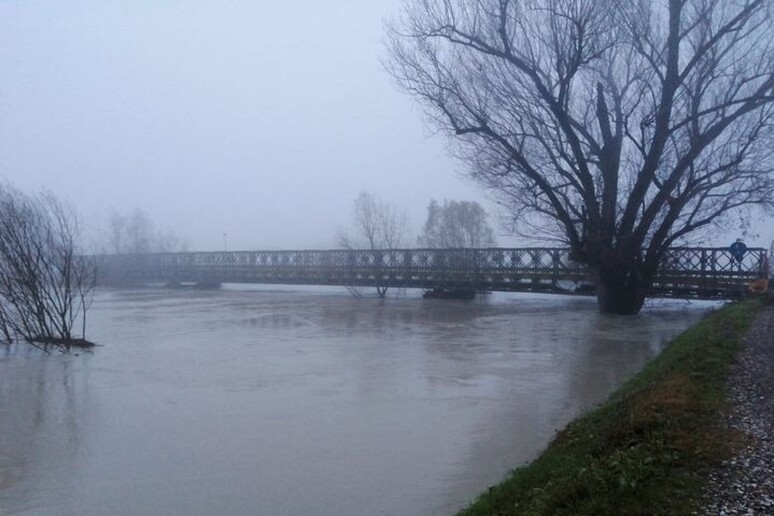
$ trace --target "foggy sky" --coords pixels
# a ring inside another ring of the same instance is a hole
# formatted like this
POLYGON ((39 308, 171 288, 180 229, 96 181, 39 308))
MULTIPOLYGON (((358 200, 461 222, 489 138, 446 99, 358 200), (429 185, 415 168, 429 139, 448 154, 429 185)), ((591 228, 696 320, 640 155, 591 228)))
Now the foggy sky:
POLYGON ((350 225, 353 200, 361 189, 371 191, 408 209, 412 246, 431 197, 485 201, 482 191, 459 173, 460 166, 447 155, 443 138, 432 136, 413 100, 398 92, 379 61, 385 56, 382 22, 400 9, 399 0, 330 0, 323 2, 102 0, 69 2, 25 0, 0 0, 0 177, 27 191, 47 187, 76 205, 91 232, 107 225, 111 209, 127 212, 140 207, 158 226, 188 238, 191 249, 220 249, 227 231, 229 249, 332 247, 337 229, 350 225))
MULTIPOLYGON (((478 200, 493 212, 481 189, 461 175, 461 166, 447 155, 445 139, 431 134, 412 98, 398 92, 379 61, 384 57, 383 20, 399 12, 400 0, 197 1, 121 0, 0 0, 0 177, 27 191, 47 187, 77 206, 92 235, 107 225, 111 209, 126 212, 142 208, 160 229, 173 231, 187 240, 192 249, 222 249, 226 232, 230 249, 323 248, 334 246, 336 232, 351 225, 352 202, 360 190, 369 190, 407 209, 411 228, 406 244, 413 245, 430 199, 478 200)), ((756 229, 765 236, 749 243, 768 246, 774 231, 760 223, 756 229)), ((500 244, 514 243, 499 235, 500 244)))

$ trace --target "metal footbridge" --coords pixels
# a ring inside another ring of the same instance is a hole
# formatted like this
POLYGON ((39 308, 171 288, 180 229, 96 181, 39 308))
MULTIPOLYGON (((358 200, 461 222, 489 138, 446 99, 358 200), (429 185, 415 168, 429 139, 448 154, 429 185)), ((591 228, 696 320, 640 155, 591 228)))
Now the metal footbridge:
MULTIPOLYGON (((100 268, 103 283, 192 283, 206 285, 229 283, 328 285, 351 287, 414 288, 437 291, 517 291, 571 294, 593 294, 594 278, 588 269, 571 259, 570 250, 565 248, 482 248, 478 249, 402 249, 191 252, 117 255, 102 255, 100 268)), ((768 257, 765 248, 749 248, 742 257, 733 255, 728 248, 686 248, 670 248, 662 263, 648 296, 709 299, 742 297, 751 283, 768 275, 768 257)))

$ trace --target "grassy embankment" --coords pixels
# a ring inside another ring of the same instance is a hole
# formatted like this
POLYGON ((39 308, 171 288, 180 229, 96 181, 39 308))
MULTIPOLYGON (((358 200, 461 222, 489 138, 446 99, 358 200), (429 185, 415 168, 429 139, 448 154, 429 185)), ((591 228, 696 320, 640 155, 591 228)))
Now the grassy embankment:
POLYGON ((691 514, 698 501, 706 471, 729 454, 742 437, 725 428, 718 414, 727 408, 725 383, 736 352, 740 349, 741 337, 761 306, 756 300, 724 307, 675 339, 668 348, 639 374, 620 389, 603 405, 572 423, 558 434, 541 456, 532 463, 511 473, 501 484, 493 487, 461 515, 560 515, 691 514))

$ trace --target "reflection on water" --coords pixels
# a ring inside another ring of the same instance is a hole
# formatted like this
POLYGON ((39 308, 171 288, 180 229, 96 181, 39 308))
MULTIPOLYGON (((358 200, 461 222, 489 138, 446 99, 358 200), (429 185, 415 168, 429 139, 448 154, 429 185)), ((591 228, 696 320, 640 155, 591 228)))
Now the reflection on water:
POLYGON ((414 298, 356 300, 335 289, 234 289, 222 291, 107 291, 98 295, 91 314, 91 338, 105 345, 93 353, 48 356, 24 347, 0 348, 0 513, 50 515, 150 514, 209 515, 213 514, 328 515, 385 514, 418 515, 447 514, 464 505, 514 466, 531 459, 570 418, 599 402, 658 352, 667 340, 700 317, 708 304, 657 303, 635 318, 600 316, 592 299, 520 295, 491 295, 472 303, 414 298))

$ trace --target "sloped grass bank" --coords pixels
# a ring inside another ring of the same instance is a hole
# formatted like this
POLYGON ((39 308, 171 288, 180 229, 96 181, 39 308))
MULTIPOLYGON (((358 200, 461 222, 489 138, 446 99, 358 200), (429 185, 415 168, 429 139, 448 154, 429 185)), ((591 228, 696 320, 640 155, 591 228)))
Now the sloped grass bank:
POLYGON ((665 351, 611 397, 605 404, 573 422, 560 432, 542 455, 532 463, 511 473, 501 484, 493 487, 460 515, 622 515, 691 514, 698 504, 702 485, 708 470, 728 455, 742 438, 726 428, 718 414, 727 408, 725 385, 734 356, 741 346, 741 339, 761 305, 757 300, 727 306, 712 314, 676 338, 665 351))

